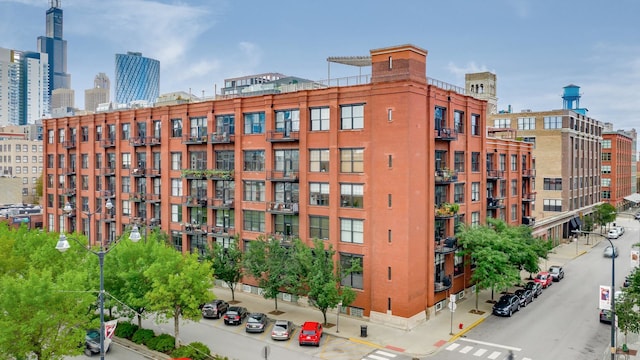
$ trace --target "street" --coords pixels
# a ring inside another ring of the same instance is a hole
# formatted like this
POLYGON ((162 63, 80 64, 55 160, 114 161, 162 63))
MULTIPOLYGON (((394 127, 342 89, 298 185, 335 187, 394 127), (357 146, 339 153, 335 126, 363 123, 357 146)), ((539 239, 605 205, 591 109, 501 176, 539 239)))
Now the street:
MULTIPOLYGON (((544 360, 549 359, 602 360, 610 345, 610 325, 599 323, 598 294, 599 285, 611 285, 611 259, 603 257, 603 249, 610 243, 602 238, 599 244, 583 255, 564 265, 565 278, 544 290, 542 295, 526 307, 515 313, 512 318, 506 317, 490 316, 481 324, 453 343, 445 345, 433 358, 438 359, 506 359, 509 351, 513 351, 516 359, 544 360)), ((620 255, 616 260, 616 288, 620 288, 631 267, 629 257, 631 246, 640 240, 640 226, 636 220, 619 218, 617 222, 626 228, 626 233, 612 242, 620 249, 620 255)), ((597 237, 591 235, 592 242, 597 237)))

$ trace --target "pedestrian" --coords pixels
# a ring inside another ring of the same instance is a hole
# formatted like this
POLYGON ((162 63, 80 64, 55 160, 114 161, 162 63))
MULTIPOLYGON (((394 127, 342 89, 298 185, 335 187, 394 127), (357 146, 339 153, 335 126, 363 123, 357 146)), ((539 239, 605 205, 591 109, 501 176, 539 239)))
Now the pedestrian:
POLYGON ((515 358, 514 354, 512 350, 510 350, 508 355, 507 360, 514 360, 515 358))

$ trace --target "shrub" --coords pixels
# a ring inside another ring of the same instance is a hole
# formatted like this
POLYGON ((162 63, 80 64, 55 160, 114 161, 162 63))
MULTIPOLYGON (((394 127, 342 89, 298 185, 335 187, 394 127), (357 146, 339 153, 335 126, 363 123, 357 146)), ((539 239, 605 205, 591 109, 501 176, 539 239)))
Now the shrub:
POLYGON ((138 344, 142 344, 146 345, 149 341, 150 340, 155 337, 153 330, 147 329, 138 329, 134 334, 131 339, 134 342, 138 344))
POLYGON ((175 339, 172 335, 166 334, 162 334, 149 340, 146 345, 149 349, 154 350, 159 352, 168 353, 175 349, 175 339))
POLYGON ((179 348, 174 350, 170 355, 175 358, 184 357, 189 358, 193 360, 208 360, 213 358, 210 355, 210 350, 205 344, 198 342, 194 342, 187 345, 184 345, 179 348))
POLYGON ((138 325, 133 324, 129 322, 121 322, 123 323, 118 323, 118 324, 115 331, 115 336, 122 338, 131 339, 135 332, 139 329, 138 325))

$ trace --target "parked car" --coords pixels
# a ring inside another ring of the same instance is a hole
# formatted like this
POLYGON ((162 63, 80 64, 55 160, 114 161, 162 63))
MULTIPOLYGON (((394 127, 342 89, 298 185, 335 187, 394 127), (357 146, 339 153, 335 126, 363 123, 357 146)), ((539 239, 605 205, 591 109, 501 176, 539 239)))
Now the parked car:
POLYGON ((238 325, 242 324, 248 313, 247 309, 245 307, 235 306, 231 306, 227 311, 224 316, 224 323, 227 325, 238 325))
POLYGON ((601 309, 600 312, 599 316, 599 320, 602 324, 603 323, 611 324, 612 318, 612 314, 610 310, 601 309))
POLYGON ((225 301, 217 299, 209 303, 203 305, 201 309, 202 315, 205 318, 213 318, 217 319, 221 317, 225 313, 226 313, 229 308, 229 304, 225 301))
POLYGON ((627 275, 625 278, 623 285, 623 287, 629 287, 631 284, 631 275, 627 275))
MULTIPOLYGON (((85 347, 84 354, 90 357, 95 354, 100 354, 100 334, 99 330, 95 329, 87 330, 85 338, 85 347)), ((104 345, 105 353, 110 350, 110 345, 112 341, 111 339, 105 337, 104 341, 104 345)))
POLYGON ((545 289, 553 284, 553 280, 549 272, 539 272, 534 280, 534 281, 540 284, 544 290, 545 289))
POLYGON ((624 234, 625 232, 625 228, 622 226, 616 226, 615 228, 617 229, 620 235, 620 236, 624 234))
POLYGON ((526 284, 525 283, 524 289, 531 290, 532 293, 534 298, 536 298, 540 295, 541 295, 543 290, 541 285, 539 283, 532 281, 531 281, 526 284))
POLYGON ((272 329, 271 336, 272 340, 289 340, 291 336, 294 331, 294 327, 292 322, 287 320, 276 320, 272 329))
POLYGON ((512 314, 520 309, 520 299, 517 295, 513 294, 504 294, 499 300, 493 307, 493 314, 503 316, 512 316, 512 314))
POLYGON ((533 293, 531 290, 525 289, 519 289, 515 291, 515 295, 519 296, 520 301, 520 305, 521 307, 525 307, 530 303, 532 302, 534 298, 533 293))
POLYGON ((621 234, 618 228, 612 228, 608 231, 607 236, 607 238, 610 239, 618 239, 621 234))
POLYGON ((318 347, 323 333, 323 328, 320 323, 316 322, 306 321, 302 326, 299 335, 299 346, 310 344, 308 345, 314 345, 318 347))
POLYGON ((548 271, 552 278, 552 281, 556 281, 557 282, 563 279, 565 274, 562 266, 554 265, 549 268, 549 271, 548 271))
POLYGON ((639 212, 635 214, 634 217, 636 220, 640 220, 640 212, 639 212))
POLYGON ((604 249, 603 256, 606 257, 610 258, 613 257, 618 257, 619 253, 618 247, 609 245, 604 249))
POLYGON ((268 323, 268 318, 266 314, 262 313, 252 313, 248 315, 247 322, 245 328, 246 333, 256 333, 256 332, 260 333, 264 332, 268 323))

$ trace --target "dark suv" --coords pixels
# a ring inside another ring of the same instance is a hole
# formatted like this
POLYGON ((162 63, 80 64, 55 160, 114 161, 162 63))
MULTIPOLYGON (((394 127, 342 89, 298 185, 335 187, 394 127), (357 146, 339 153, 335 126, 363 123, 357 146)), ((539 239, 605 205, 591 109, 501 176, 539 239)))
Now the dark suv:
POLYGON ((548 272, 549 272, 554 282, 558 282, 564 278, 564 271, 562 266, 561 266, 554 265, 550 267, 548 272))
POLYGON ((218 299, 204 305, 201 309, 203 318, 213 318, 217 319, 222 317, 222 315, 226 313, 229 308, 229 304, 225 301, 218 299))
POLYGON ((224 316, 224 323, 227 325, 238 325, 242 324, 248 313, 247 309, 245 307, 235 306, 228 307, 229 308, 224 316))
POLYGON ((520 309, 520 299, 517 295, 513 294, 504 294, 499 300, 493 307, 493 314, 503 316, 512 316, 512 314, 520 309))

